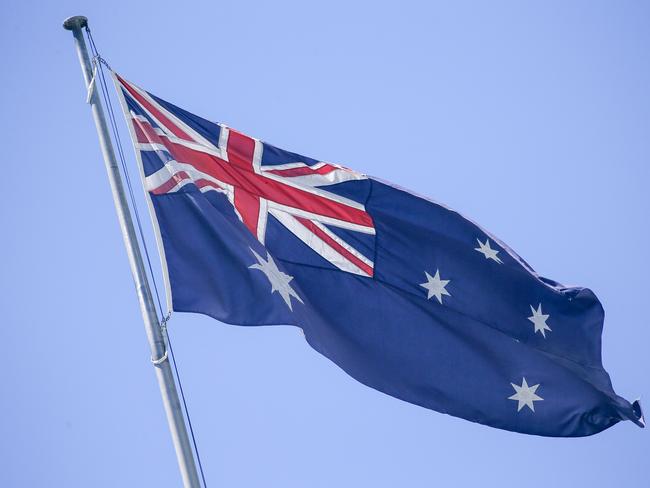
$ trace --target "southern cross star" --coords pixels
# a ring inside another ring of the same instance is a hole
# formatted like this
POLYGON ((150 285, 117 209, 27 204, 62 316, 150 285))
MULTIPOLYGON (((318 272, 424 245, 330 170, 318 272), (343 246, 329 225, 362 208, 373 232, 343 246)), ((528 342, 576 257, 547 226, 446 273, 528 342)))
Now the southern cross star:
POLYGON ((252 249, 250 249, 259 262, 248 267, 252 269, 256 269, 264 273, 272 287, 271 293, 278 292, 291 311, 292 309, 291 297, 293 297, 301 303, 304 303, 289 283, 293 280, 293 277, 279 270, 271 255, 267 252, 267 261, 263 258, 252 249))
POLYGON ((517 411, 519 412, 526 405, 531 411, 535 412, 534 405, 534 401, 543 401, 544 399, 537 395, 536 392, 540 384, 534 385, 529 387, 525 378, 522 378, 522 384, 521 386, 511 383, 511 385, 517 393, 507 398, 518 402, 517 411))
POLYGON ((502 264, 501 259, 497 255, 499 251, 491 248, 489 239, 486 238, 486 242, 482 243, 477 237, 477 241, 480 247, 474 249, 484 255, 486 259, 491 259, 495 261, 500 264, 502 264))
POLYGON ((427 299, 431 299, 434 295, 438 300, 442 305, 442 296, 444 295, 451 296, 449 292, 445 288, 450 281, 451 280, 444 280, 440 279, 439 269, 437 270, 435 276, 432 277, 429 273, 425 271, 427 282, 419 284, 419 285, 427 290, 427 299))
POLYGON ((542 307, 540 302, 536 311, 531 305, 530 307, 533 315, 527 318, 534 324, 534 333, 540 332, 545 339, 545 331, 551 331, 551 328, 546 324, 546 320, 550 317, 550 315, 542 313, 542 307))

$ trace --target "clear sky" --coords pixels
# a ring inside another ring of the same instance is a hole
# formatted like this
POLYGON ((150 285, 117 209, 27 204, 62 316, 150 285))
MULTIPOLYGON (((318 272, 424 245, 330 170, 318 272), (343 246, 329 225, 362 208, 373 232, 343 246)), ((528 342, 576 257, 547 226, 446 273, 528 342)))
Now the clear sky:
MULTIPOLYGON (((450 2, 196 2, 64 1, 4 3, 0 10, 0 130, 6 187, 0 198, 1 308, 0 487, 178 487, 180 479, 108 185, 70 33, 60 27, 67 15, 86 14, 102 54, 124 77, 197 114, 227 124, 289 150, 340 163, 396 183, 450 205, 498 235, 544 275, 565 283, 591 287, 607 310, 602 353, 618 393, 631 400, 641 396, 650 407, 648 289, 650 142, 650 4, 644 1, 450 2)), ((176 314, 169 325, 210 487, 391 487, 478 486, 493 487, 646 487, 650 435, 627 421, 589 439, 547 439, 496 430, 410 405, 361 385, 309 347, 294 327, 238 328, 198 315, 176 314)), ((133 152, 128 145, 129 166, 135 175, 133 152)))

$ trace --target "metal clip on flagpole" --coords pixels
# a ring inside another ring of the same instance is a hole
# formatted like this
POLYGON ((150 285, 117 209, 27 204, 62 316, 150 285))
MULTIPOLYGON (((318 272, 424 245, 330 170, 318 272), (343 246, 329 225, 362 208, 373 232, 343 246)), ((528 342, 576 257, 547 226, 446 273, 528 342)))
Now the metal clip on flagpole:
POLYGON ((82 29, 88 27, 87 17, 75 16, 65 20, 62 27, 73 32, 77 52, 86 84, 88 102, 91 106, 94 119, 120 225, 132 273, 150 347, 152 358, 160 358, 153 361, 184 485, 189 488, 200 488, 199 478, 174 379, 169 361, 165 361, 167 353, 163 335, 158 323, 154 302, 142 258, 111 139, 108 131, 103 109, 95 83, 96 70, 94 71, 87 49, 82 29))
POLYGON ((92 62, 93 66, 92 77, 90 82, 87 88, 87 94, 86 103, 90 105, 95 90, 98 65, 97 59, 93 59, 92 62))

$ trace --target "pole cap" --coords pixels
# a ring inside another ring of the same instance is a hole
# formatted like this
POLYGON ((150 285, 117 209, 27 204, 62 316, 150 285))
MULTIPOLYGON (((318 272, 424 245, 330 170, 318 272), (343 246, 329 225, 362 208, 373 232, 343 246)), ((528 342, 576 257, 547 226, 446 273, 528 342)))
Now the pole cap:
POLYGON ((83 16, 73 16, 64 20, 63 25, 64 29, 69 30, 75 30, 83 28, 88 26, 88 21, 87 17, 83 16))

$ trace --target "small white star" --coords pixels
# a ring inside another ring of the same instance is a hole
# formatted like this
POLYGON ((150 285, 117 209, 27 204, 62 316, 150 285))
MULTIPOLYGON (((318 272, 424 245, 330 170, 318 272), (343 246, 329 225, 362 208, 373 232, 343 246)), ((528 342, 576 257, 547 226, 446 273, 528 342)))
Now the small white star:
POLYGON ((256 269, 264 273, 271 284, 272 288, 271 293, 278 292, 291 311, 292 309, 291 297, 297 299, 300 303, 304 303, 302 300, 289 284, 293 279, 293 277, 279 270, 271 255, 267 252, 267 256, 268 260, 265 260, 252 249, 250 249, 258 261, 259 262, 248 267, 252 269, 256 269))
POLYGON ((445 288, 450 281, 451 280, 444 280, 440 279, 439 269, 437 270, 435 276, 432 277, 429 273, 425 271, 427 282, 419 284, 420 286, 426 289, 428 293, 427 295, 427 299, 431 299, 434 295, 438 299, 439 303, 443 304, 442 303, 442 295, 452 296, 445 288))
POLYGON ((546 320, 550 317, 550 315, 542 313, 542 307, 540 302, 536 311, 531 304, 530 308, 533 314, 533 315, 527 318, 534 324, 534 333, 541 332, 542 336, 546 338, 545 331, 551 331, 551 328, 546 324, 546 320))
POLYGON ((491 248, 489 239, 486 238, 486 242, 482 243, 477 237, 477 241, 480 247, 474 249, 484 255, 486 259, 491 259, 495 261, 500 264, 502 264, 501 259, 497 255, 499 251, 491 248))
POLYGON ((524 406, 528 406, 531 411, 535 412, 534 405, 534 401, 543 401, 544 399, 537 395, 536 392, 540 384, 534 385, 529 387, 525 378, 522 378, 522 384, 521 386, 511 383, 511 385, 517 393, 507 398, 511 400, 518 401, 517 411, 519 412, 524 406))

